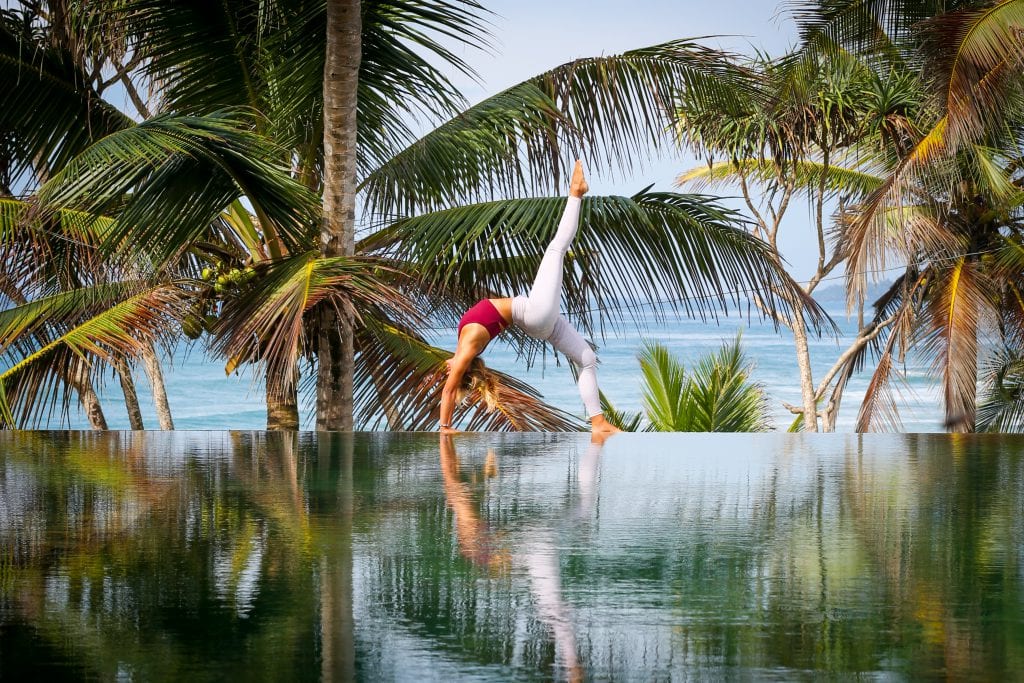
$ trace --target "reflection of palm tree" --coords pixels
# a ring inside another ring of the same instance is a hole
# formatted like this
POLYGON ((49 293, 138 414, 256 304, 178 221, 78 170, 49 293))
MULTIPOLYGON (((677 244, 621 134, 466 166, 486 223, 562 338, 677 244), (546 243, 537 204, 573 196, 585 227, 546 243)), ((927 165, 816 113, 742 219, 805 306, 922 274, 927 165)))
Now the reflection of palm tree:
MULTIPOLYGON (((279 657, 283 647, 304 654, 310 620, 325 612, 315 604, 305 507, 296 501, 288 482, 300 471, 296 438, 266 449, 267 440, 245 441, 244 435, 223 451, 257 456, 224 462, 215 457, 188 458, 174 465, 175 476, 167 476, 167 440, 147 433, 111 434, 93 438, 23 434, 5 434, 0 461, 21 474, 14 483, 26 517, 34 519, 32 526, 0 525, 0 548, 20 548, 11 598, 14 611, 0 616, 0 622, 30 629, 39 643, 58 663, 110 679, 126 667, 146 679, 181 678, 194 669, 195 657, 205 656, 210 672, 229 665, 233 676, 246 677, 250 671, 272 679, 294 674, 302 661, 279 657), (230 477, 243 476, 242 486, 222 486, 220 465, 231 464, 230 477), (242 647, 253 655, 240 670, 230 656, 242 647), (158 624, 146 620, 155 609, 167 620, 158 624), (248 629, 236 628, 244 615, 248 629)), ((321 578, 335 586, 351 585, 351 565, 341 558, 321 578)), ((352 635, 341 625, 333 642, 343 646, 352 635)), ((350 508, 351 496, 340 486, 339 506, 350 508)), ((333 526, 312 540, 339 537, 339 529, 333 526)), ((349 665, 344 650, 334 646, 335 660, 349 665)))
MULTIPOLYGON (((997 679, 1003 676, 986 657, 990 648, 1004 647, 1003 636, 984 612, 964 611, 965 604, 983 604, 992 582, 1002 591, 1013 590, 1001 577, 1019 573, 1013 550, 1003 557, 992 557, 993 548, 1014 547, 1009 538, 989 537, 993 530, 1012 528, 1021 497, 1020 478, 1003 476, 999 472, 1019 467, 1019 459, 1006 451, 1005 442, 958 436, 951 442, 906 434, 899 449, 907 454, 906 459, 881 459, 860 451, 845 460, 843 506, 848 510, 864 553, 876 567, 893 604, 898 606, 901 619, 917 628, 928 656, 940 655, 947 676, 953 679, 973 678, 997 679)), ((1019 639, 1011 635, 1006 641, 1013 653, 1007 661, 1016 656, 1019 639)))

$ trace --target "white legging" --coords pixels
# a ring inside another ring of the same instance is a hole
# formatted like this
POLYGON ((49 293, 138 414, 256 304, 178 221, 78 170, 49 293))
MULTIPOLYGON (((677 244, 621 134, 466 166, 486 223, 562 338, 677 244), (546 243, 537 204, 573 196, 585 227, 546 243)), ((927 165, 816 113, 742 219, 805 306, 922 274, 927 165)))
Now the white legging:
POLYGON ((549 343, 577 366, 579 371, 578 387, 589 418, 601 413, 599 394, 596 373, 597 356, 591 347, 564 316, 559 313, 564 259, 578 228, 581 199, 570 196, 555 235, 545 252, 528 296, 517 296, 512 299, 512 318, 514 323, 532 337, 549 343))

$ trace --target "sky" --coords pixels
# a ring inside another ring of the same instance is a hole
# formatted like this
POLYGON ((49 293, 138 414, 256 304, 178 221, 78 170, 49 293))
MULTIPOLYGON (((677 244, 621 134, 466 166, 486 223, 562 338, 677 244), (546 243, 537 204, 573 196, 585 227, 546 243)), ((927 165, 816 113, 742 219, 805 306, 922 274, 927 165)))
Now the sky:
MULTIPOLYGON (((578 58, 612 54, 682 38, 708 37, 701 43, 735 52, 751 53, 755 48, 780 56, 798 43, 796 27, 785 13, 784 3, 773 0, 571 0, 559 2, 532 0, 483 0, 483 4, 494 13, 490 18, 494 46, 490 54, 466 47, 455 48, 456 53, 472 65, 482 79, 476 84, 453 69, 447 73, 473 104, 562 63, 578 58)), ((627 177, 592 177, 591 191, 601 194, 631 194, 655 182, 655 189, 687 191, 673 186, 677 175, 700 164, 694 157, 683 152, 655 162, 627 177)), ((811 229, 809 206, 804 202, 792 202, 780 233, 780 247, 797 279, 808 279, 816 264, 817 248, 811 229)), ((746 209, 742 201, 733 199, 723 202, 734 208, 746 209)), ((726 186, 715 193, 735 193, 726 186)))

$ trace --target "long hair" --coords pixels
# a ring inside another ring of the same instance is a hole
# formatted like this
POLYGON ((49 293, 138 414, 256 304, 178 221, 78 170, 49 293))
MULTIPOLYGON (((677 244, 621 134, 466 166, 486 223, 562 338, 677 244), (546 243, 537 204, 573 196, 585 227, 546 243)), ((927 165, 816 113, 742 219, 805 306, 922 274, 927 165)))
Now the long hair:
POLYGON ((488 370, 482 359, 475 357, 463 376, 462 381, 457 391, 456 399, 459 404, 464 403, 471 398, 474 393, 478 393, 480 399, 486 404, 488 412, 493 412, 498 403, 499 380, 497 376, 488 370))

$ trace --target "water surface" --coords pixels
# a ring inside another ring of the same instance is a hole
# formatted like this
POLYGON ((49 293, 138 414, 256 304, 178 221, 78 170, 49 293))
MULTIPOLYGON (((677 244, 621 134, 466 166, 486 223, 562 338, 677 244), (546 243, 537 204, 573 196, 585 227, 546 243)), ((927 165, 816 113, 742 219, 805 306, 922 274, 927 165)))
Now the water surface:
POLYGON ((121 433, 0 432, 0 678, 167 680, 543 680, 796 679, 819 677, 1009 679, 1024 667, 1024 503, 1021 438, 1008 436, 900 435, 620 435, 600 447, 583 435, 464 434, 444 442, 435 434, 280 435, 257 432, 121 433))

